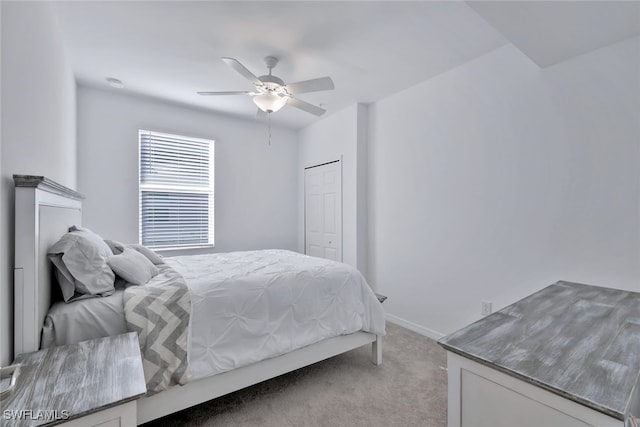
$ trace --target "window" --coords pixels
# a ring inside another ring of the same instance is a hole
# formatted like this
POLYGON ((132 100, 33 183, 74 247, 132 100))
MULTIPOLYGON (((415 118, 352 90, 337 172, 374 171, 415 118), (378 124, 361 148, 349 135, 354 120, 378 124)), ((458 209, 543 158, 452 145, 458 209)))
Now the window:
POLYGON ((155 248, 180 248, 210 246, 214 246, 214 141, 140 130, 139 135, 139 193, 140 215, 139 223, 141 244, 155 248))

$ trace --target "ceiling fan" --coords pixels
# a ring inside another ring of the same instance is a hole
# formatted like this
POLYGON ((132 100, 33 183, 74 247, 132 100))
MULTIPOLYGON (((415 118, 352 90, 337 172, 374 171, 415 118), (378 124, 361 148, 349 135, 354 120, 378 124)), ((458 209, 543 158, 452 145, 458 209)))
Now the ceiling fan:
POLYGON ((255 87, 255 91, 230 91, 196 92, 200 95, 206 96, 217 95, 245 95, 252 96, 254 102, 259 108, 259 112, 271 113, 278 111, 285 105, 289 105, 315 115, 320 116, 325 113, 325 109, 301 100, 293 96, 302 93, 335 89, 331 77, 324 77, 287 84, 277 76, 272 75, 272 69, 278 64, 278 57, 268 56, 263 59, 268 69, 268 75, 257 77, 236 59, 225 57, 220 59, 252 83, 255 87))

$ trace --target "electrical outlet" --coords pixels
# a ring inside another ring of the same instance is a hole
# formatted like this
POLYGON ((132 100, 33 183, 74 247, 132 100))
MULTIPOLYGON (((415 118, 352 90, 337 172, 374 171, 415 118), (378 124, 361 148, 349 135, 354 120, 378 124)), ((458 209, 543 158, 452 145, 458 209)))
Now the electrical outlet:
POLYGON ((484 300, 482 301, 481 302, 481 315, 483 316, 487 316, 491 314, 492 312, 492 303, 489 301, 484 300))

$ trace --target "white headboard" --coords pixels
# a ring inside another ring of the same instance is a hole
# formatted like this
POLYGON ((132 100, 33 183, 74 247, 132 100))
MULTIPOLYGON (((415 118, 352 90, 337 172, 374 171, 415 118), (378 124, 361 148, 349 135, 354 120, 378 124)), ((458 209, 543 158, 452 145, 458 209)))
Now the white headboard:
POLYGON ((52 265, 47 256, 47 251, 68 229, 72 225, 82 225, 82 195, 42 176, 14 175, 15 191, 15 256, 14 279, 14 357, 21 353, 35 351, 40 348, 41 331, 45 317, 52 302, 53 288, 56 284, 52 275, 52 265))

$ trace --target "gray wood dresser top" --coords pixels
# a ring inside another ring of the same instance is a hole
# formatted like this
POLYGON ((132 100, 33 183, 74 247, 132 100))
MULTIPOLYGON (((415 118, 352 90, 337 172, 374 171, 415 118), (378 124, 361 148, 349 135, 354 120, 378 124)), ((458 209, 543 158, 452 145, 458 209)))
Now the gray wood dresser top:
POLYGON ((440 340, 439 344, 448 350, 543 388, 620 420, 624 420, 638 385, 640 370, 640 293, 567 282, 558 282, 440 340))
POLYGON ((50 348, 31 353, 20 354, 13 363, 21 363, 21 370, 15 389, 9 397, 1 403, 3 412, 32 410, 35 416, 36 411, 68 411, 68 418, 55 421, 47 420, 2 420, 2 426, 48 426, 57 424, 134 400, 147 393, 138 341, 136 333, 130 333, 117 336, 82 342, 77 344, 50 348))

